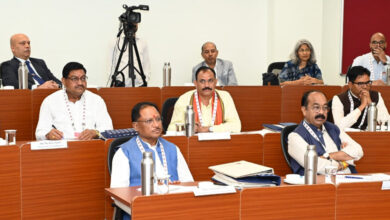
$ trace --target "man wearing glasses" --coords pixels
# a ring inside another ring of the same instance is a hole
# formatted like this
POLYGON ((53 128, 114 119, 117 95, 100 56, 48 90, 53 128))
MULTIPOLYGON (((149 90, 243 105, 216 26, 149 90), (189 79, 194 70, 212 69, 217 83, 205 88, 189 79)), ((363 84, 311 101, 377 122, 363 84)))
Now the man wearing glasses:
POLYGON ((87 81, 86 70, 82 64, 75 62, 70 62, 63 67, 63 76, 62 81, 64 89, 55 92, 45 98, 41 105, 39 119, 35 134, 37 140, 54 140, 67 139, 88 140, 100 137, 100 132, 113 129, 112 122, 107 110, 104 100, 99 96, 87 90, 87 81))
POLYGON ((378 112, 377 117, 377 121, 381 123, 386 122, 390 119, 389 114, 380 93, 376 91, 372 91, 371 88, 372 81, 370 79, 370 71, 362 66, 353 66, 347 74, 349 90, 333 97, 332 104, 332 112, 334 123, 339 126, 339 128, 343 130, 346 128, 354 128, 362 130, 365 130, 367 126, 367 118, 368 107, 371 102, 375 102, 378 112))
POLYGON ((304 119, 288 137, 288 152, 292 158, 291 161, 291 166, 295 174, 296 173, 302 175, 304 174, 304 156, 308 145, 316 145, 316 150, 319 157, 318 160, 317 172, 320 174, 325 174, 325 166, 333 166, 338 167, 338 170, 347 173, 355 173, 356 171, 354 161, 358 160, 363 156, 363 152, 361 146, 335 125, 326 121, 329 109, 326 96, 320 91, 312 90, 304 93, 301 102, 301 109, 304 119))
POLYGON ((370 44, 369 44, 371 52, 358 57, 354 59, 352 66, 362 66, 366 68, 370 71, 371 75, 370 79, 373 81, 372 85, 386 85, 387 81, 386 66, 390 64, 390 57, 386 55, 385 51, 386 51, 387 44, 385 36, 379 32, 372 35, 370 40, 370 44))

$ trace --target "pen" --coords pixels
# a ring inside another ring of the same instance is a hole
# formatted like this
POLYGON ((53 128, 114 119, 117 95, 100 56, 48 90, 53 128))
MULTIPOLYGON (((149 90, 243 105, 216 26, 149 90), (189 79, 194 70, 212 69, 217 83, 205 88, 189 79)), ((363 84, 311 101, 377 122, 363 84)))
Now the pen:
POLYGON ((363 179, 363 177, 353 176, 345 176, 345 178, 354 179, 363 179))

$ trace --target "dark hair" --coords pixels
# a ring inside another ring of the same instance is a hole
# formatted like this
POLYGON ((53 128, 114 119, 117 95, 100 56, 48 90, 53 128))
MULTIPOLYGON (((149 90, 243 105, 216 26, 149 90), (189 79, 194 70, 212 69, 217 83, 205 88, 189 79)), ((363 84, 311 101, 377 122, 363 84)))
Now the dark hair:
POLYGON ((156 104, 149 102, 139 102, 141 103, 137 103, 132 109, 132 113, 131 118, 132 118, 132 122, 137 122, 140 117, 140 111, 145 108, 150 106, 153 107, 159 112, 159 110, 156 104))
POLYGON ((311 93, 317 92, 323 94, 326 98, 327 99, 326 95, 321 91, 317 90, 308 90, 310 91, 306 91, 303 95, 301 101, 301 106, 307 107, 308 103, 308 98, 311 93))
POLYGON ((63 78, 68 78, 70 72, 74 70, 80 70, 80 69, 84 70, 85 74, 87 73, 86 69, 84 67, 81 63, 75 62, 70 62, 68 63, 64 66, 64 67, 62 72, 63 78))
POLYGON ((366 68, 362 66, 356 66, 352 67, 348 70, 347 75, 348 81, 353 83, 356 79, 359 76, 368 75, 369 78, 370 76, 370 71, 366 68))
POLYGON ((211 68, 206 66, 202 66, 198 68, 195 75, 195 80, 197 80, 198 75, 200 72, 204 72, 208 70, 212 71, 212 74, 213 72, 215 78, 216 78, 216 74, 214 70, 214 69, 211 68))

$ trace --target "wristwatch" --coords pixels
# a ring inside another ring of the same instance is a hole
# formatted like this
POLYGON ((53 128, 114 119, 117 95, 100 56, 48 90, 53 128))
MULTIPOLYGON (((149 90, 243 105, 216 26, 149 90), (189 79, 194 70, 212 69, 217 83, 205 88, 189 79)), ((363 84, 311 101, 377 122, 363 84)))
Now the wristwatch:
POLYGON ((326 158, 328 161, 330 158, 330 157, 329 153, 325 152, 322 156, 326 158))
POLYGON ((214 130, 212 126, 210 126, 208 130, 210 131, 208 132, 213 132, 213 130, 214 130))

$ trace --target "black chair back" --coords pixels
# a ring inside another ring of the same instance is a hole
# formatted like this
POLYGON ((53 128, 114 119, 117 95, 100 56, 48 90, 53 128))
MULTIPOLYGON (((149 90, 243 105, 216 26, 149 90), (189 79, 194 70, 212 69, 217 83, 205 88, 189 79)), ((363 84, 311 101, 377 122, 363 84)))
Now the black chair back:
POLYGON ((162 124, 163 122, 163 127, 164 133, 166 132, 168 127, 170 123, 174 108, 174 106, 176 102, 178 99, 177 97, 170 97, 172 98, 168 98, 164 103, 162 107, 162 120, 163 118, 162 124))
POLYGON ((286 62, 274 62, 270 64, 269 65, 267 71, 269 73, 273 73, 273 71, 277 69, 278 70, 282 70, 286 62))
POLYGON ((107 158, 108 168, 109 173, 111 176, 112 166, 112 160, 116 152, 120 147, 120 145, 121 145, 131 139, 134 136, 129 136, 131 137, 127 137, 119 138, 116 139, 112 142, 111 143, 108 152, 107 158))
POLYGON ((295 128, 299 125, 289 125, 291 126, 286 126, 286 127, 282 129, 281 134, 281 144, 284 157, 288 165, 292 171, 293 171, 291 167, 291 162, 290 164, 291 157, 288 152, 288 136, 291 132, 295 130, 295 128))

